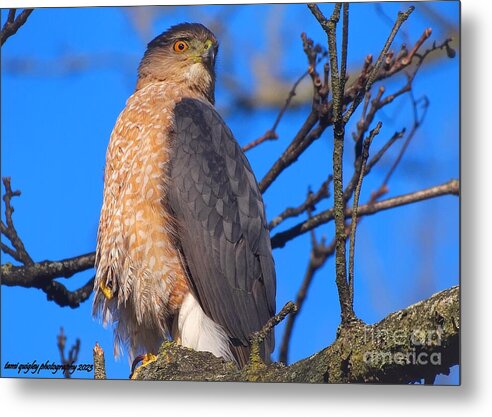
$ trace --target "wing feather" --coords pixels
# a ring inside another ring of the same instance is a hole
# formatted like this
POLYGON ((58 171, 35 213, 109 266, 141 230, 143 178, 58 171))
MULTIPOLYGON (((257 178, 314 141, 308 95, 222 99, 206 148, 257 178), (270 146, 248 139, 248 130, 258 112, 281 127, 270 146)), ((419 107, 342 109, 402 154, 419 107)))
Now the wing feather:
MULTIPOLYGON (((178 243, 189 277, 189 281, 205 313, 224 328, 237 350, 236 356, 242 366, 245 359, 251 334, 259 329, 271 318, 275 311, 276 278, 270 240, 262 197, 250 165, 229 129, 213 107, 207 103, 192 99, 183 99, 175 108, 175 134, 172 142, 169 192, 167 202, 176 219, 178 243)), ((268 357, 274 346, 274 338, 266 339, 265 353, 268 357)))

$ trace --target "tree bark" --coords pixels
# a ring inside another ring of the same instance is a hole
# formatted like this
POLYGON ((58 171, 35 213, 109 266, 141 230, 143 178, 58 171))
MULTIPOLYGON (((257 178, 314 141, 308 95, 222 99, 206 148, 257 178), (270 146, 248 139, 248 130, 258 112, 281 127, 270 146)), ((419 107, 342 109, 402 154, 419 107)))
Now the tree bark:
POLYGON ((134 378, 144 380, 217 381, 324 383, 410 383, 433 380, 437 374, 448 374, 451 367, 459 363, 459 334, 460 324, 459 285, 435 294, 430 298, 391 314, 373 326, 355 322, 352 326, 341 328, 334 343, 314 355, 288 366, 277 363, 266 365, 254 357, 244 369, 238 370, 233 363, 224 361, 206 352, 199 352, 177 345, 173 342, 165 342, 161 347, 156 360, 137 369, 134 378))

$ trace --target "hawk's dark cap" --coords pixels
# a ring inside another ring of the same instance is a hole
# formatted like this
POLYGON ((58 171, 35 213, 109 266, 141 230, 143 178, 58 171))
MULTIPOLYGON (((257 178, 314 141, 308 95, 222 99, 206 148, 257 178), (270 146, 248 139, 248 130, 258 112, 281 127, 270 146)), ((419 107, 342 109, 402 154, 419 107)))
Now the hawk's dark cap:
POLYGON ((165 46, 179 39, 199 38, 204 41, 208 39, 212 40, 216 46, 218 44, 214 34, 206 27, 199 23, 189 23, 185 22, 173 26, 152 40, 147 46, 148 50, 159 47, 165 46))

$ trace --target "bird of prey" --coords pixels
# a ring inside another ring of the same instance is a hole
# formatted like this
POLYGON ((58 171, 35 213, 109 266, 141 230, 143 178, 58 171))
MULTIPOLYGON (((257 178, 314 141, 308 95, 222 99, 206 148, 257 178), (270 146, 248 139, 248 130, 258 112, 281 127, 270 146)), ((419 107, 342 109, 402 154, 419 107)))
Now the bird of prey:
MULTIPOLYGON (((163 340, 171 338, 184 346, 233 361, 241 368, 247 363, 250 351, 250 337, 274 315, 276 284, 274 263, 262 196, 250 165, 232 133, 214 107, 215 65, 218 43, 213 33, 201 24, 182 23, 171 28, 150 42, 139 66, 136 89, 116 121, 107 150, 104 180, 104 195, 97 237, 95 292, 93 315, 102 317, 103 324, 113 324, 115 357, 127 350, 130 360, 144 353, 156 353, 163 340)), ((273 334, 262 345, 262 356, 267 361, 274 346, 273 334)))

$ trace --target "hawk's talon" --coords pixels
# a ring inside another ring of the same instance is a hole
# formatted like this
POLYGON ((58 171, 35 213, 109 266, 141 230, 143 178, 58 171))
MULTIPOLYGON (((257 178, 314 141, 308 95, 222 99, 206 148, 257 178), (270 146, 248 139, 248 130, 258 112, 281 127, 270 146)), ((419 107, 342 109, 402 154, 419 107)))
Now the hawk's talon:
POLYGON ((147 353, 140 355, 136 356, 132 364, 131 371, 131 373, 129 377, 131 379, 135 379, 136 377, 137 371, 142 367, 144 367, 148 365, 148 364, 157 360, 157 356, 151 353, 147 353), (142 362, 140 366, 137 366, 139 362, 142 362))
POLYGON ((111 300, 113 296, 113 293, 111 287, 106 285, 105 283, 101 282, 99 286, 100 289, 103 294, 106 298, 107 300, 111 300))

